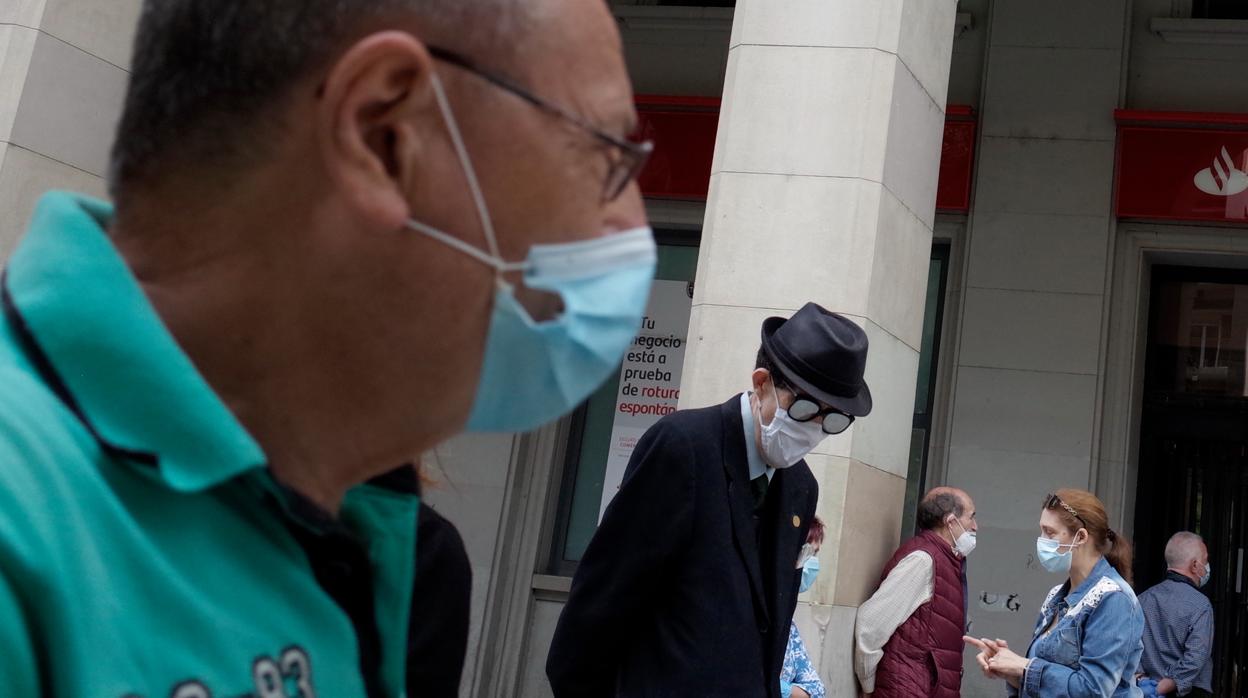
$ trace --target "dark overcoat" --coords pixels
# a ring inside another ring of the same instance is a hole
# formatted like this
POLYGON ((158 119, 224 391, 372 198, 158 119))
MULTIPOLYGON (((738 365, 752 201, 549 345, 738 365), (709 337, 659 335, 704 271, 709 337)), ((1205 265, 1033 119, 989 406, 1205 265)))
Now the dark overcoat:
POLYGON ((817 483, 804 461, 775 472, 761 507, 756 508, 750 482, 739 394, 720 406, 675 412, 659 421, 638 442, 623 479, 575 573, 568 602, 562 611, 548 656, 547 673, 557 698, 659 697, 700 695, 742 698, 779 698, 779 680, 801 576, 796 564, 819 498, 817 483))

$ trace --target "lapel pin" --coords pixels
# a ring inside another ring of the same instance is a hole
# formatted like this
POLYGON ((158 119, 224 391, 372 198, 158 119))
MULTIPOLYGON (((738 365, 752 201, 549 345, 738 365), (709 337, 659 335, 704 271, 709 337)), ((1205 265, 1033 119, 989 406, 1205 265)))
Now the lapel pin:
POLYGON ((792 523, 795 528, 800 528, 801 521, 800 516, 794 515, 792 519, 792 523))

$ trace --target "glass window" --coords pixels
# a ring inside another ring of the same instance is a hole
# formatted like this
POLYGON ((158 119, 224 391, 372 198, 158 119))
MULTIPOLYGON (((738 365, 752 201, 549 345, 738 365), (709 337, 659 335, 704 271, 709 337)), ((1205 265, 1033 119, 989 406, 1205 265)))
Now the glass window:
POLYGON ((1159 267, 1154 270, 1156 278, 1153 299, 1153 342, 1147 364, 1148 382, 1154 397, 1183 401, 1241 399, 1248 396, 1248 373, 1245 369, 1245 350, 1248 346, 1248 287, 1230 271, 1224 280, 1207 271, 1205 279, 1195 280, 1186 270, 1159 267))
POLYGON ((566 458, 549 571, 554 574, 570 575, 586 549, 605 506, 604 489, 616 487, 633 440, 667 410, 674 409, 683 354, 683 340, 688 327, 689 306, 698 253, 696 238, 684 233, 658 231, 658 264, 650 308, 640 336, 658 339, 633 345, 620 370, 574 413, 566 458), (673 342, 674 334, 681 342, 673 342))
POLYGON ((943 309, 950 247, 946 244, 933 245, 927 284, 923 329, 916 387, 916 394, 905 502, 903 512, 903 534, 907 535, 914 529, 915 512, 919 498, 927 487, 927 458, 929 448, 939 343, 943 318, 943 309))
POLYGON ((1192 4, 1192 18, 1221 19, 1248 19, 1248 3, 1243 0, 1194 0, 1192 4))

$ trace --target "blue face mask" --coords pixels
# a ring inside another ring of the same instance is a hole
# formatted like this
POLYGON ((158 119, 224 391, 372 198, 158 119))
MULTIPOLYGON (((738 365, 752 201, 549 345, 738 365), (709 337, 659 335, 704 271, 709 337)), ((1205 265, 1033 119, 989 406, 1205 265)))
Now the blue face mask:
POLYGON ((802 570, 802 576, 799 588, 799 593, 804 593, 812 587, 818 574, 820 568, 817 556, 811 556, 804 562, 802 570))
POLYGON ((1199 582, 1199 586, 1203 587, 1207 585, 1211 578, 1211 566, 1208 562, 1205 567, 1205 571, 1204 575, 1200 578, 1199 582))
POLYGON ((1068 544, 1061 544, 1056 540, 1043 537, 1037 539, 1036 548, 1038 562, 1048 571, 1052 573, 1068 573, 1071 567, 1073 558, 1073 549, 1082 543, 1068 544), (1059 549, 1064 547, 1068 549, 1063 553, 1058 553, 1059 549))
POLYGON ((557 319, 539 323, 533 321, 515 298, 510 287, 502 286, 496 291, 481 377, 468 426, 469 431, 528 431, 572 411, 618 369, 621 358, 638 331, 655 271, 655 247, 650 229, 643 228, 581 243, 531 248, 523 282, 528 288, 549 291, 562 298, 563 310, 557 319))
POLYGON ((432 86, 465 175, 490 251, 483 251, 420 221, 408 220, 407 226, 458 250, 495 269, 496 288, 480 380, 467 426, 470 432, 515 432, 532 430, 571 411, 603 383, 615 369, 639 329, 658 259, 651 229, 644 227, 573 243, 531 246, 525 262, 507 262, 502 259, 485 201, 439 77, 433 73, 432 86), (558 318, 536 323, 518 301, 503 274, 522 271, 525 287, 557 294, 564 305, 558 318))

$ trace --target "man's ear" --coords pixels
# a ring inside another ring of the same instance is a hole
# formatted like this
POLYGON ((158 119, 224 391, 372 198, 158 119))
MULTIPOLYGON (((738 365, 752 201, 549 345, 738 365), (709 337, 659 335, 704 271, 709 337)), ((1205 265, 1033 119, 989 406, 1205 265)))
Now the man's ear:
POLYGON ((757 368, 752 372, 752 385, 755 392, 759 393, 770 377, 770 373, 767 369, 757 368))
POLYGON ((420 125, 440 116, 432 89, 433 61, 424 45, 411 35, 397 30, 372 34, 353 45, 333 65, 322 87, 316 113, 319 149, 329 175, 350 206, 376 226, 391 230, 400 228, 409 216, 408 198, 417 178, 413 169, 434 130, 420 125))

